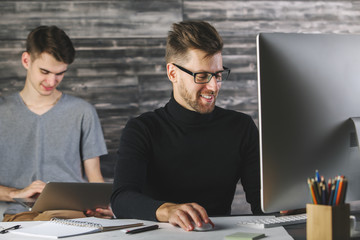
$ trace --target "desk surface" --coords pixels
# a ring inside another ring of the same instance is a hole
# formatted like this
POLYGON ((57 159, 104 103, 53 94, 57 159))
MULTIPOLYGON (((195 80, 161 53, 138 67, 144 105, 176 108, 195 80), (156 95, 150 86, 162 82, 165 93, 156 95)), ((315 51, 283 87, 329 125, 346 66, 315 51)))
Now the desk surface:
MULTIPOLYGON (((223 239, 227 235, 238 232, 254 232, 265 233, 265 234, 269 240, 273 239, 284 240, 293 239, 283 227, 279 227, 267 229, 254 229, 241 227, 236 224, 241 220, 239 219, 250 218, 254 218, 254 216, 236 216, 232 217, 214 217, 212 220, 216 226, 214 230, 206 232, 186 232, 179 228, 167 223, 158 223, 161 229, 129 235, 119 230, 84 235, 72 237, 68 237, 65 239, 82 239, 93 240, 104 239, 108 240, 115 239, 138 239, 157 240, 161 239, 182 240, 190 239, 195 240, 223 239)), ((25 238, 24 236, 11 233, 4 234, 0 234, 0 239, 5 239, 9 240, 16 239, 38 239, 33 237, 29 237, 25 238)), ((18 222, 22 227, 31 226, 35 224, 39 224, 39 222, 18 222)), ((0 226, 5 227, 9 227, 15 225, 13 221, 12 223, 6 222, 1 222, 0 226)), ((154 224, 154 222, 144 221, 139 221, 145 224, 154 224)))
MULTIPOLYGON (((130 235, 119 230, 106 232, 97 233, 65 238, 66 239, 78 239, 95 240, 104 239, 108 240, 115 239, 135 239, 157 240, 161 239, 182 240, 190 239, 193 240, 202 240, 217 239, 222 240, 227 235, 237 232, 253 232, 264 233, 268 237, 265 239, 272 239, 285 240, 289 239, 302 240, 306 240, 306 224, 289 225, 284 227, 279 227, 267 229, 260 229, 246 228, 238 226, 237 223, 241 220, 249 218, 256 218, 256 216, 234 216, 230 217, 215 217, 211 218, 217 227, 214 230, 206 232, 186 232, 179 228, 166 223, 157 223, 161 229, 130 235)), ((0 239, 15 240, 22 239, 39 239, 32 237, 25 237, 21 235, 7 233, 5 234, 0 234, 0 239)), ((42 222, 0 222, 0 227, 9 227, 20 223, 22 227, 31 226, 42 222)), ((357 217, 357 225, 360 225, 360 212, 356 214, 352 214, 357 217)), ((138 220, 146 224, 154 224, 154 222, 138 220)), ((350 238, 352 239, 360 239, 360 234, 355 237, 350 238)))

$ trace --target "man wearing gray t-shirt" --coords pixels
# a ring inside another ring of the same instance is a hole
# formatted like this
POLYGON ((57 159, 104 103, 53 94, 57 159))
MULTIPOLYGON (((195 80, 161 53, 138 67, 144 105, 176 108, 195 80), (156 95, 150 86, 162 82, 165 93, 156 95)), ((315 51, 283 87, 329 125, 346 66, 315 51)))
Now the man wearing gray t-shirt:
MULTIPOLYGON (((35 196, 41 192, 48 181, 79 182, 103 182, 104 180, 101 174, 99 156, 106 154, 107 152, 99 120, 96 111, 93 106, 81 99, 60 92, 57 88, 69 66, 74 60, 75 50, 70 39, 64 31, 54 26, 41 26, 31 31, 28 36, 26 44, 26 50, 22 55, 22 64, 27 71, 25 86, 19 93, 15 93, 9 96, 0 98, 0 201, 12 202, 4 214, 12 215, 25 211, 21 206, 13 202, 13 198, 22 198, 35 196)), ((88 215, 107 217, 113 216, 110 209, 98 209, 94 211, 87 211, 88 215)))

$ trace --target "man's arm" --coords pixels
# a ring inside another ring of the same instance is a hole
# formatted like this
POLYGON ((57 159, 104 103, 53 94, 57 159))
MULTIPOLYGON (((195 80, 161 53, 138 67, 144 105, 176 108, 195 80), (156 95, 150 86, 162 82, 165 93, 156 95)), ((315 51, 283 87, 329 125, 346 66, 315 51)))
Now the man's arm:
POLYGON ((259 135, 258 130, 256 126, 252 120, 250 120, 247 129, 246 137, 247 141, 244 141, 248 144, 244 144, 242 151, 244 154, 244 164, 242 168, 241 178, 241 182, 243 186, 244 190, 246 194, 246 198, 247 202, 251 204, 251 210, 253 214, 263 214, 261 209, 260 194, 260 165, 259 142, 259 135))
POLYGON ((99 157, 93 157, 95 158, 88 159, 84 161, 84 167, 85 173, 87 177, 89 182, 104 182, 100 167, 100 161, 99 157))
POLYGON ((14 201, 13 198, 24 198, 31 197, 37 194, 40 194, 44 188, 46 184, 46 183, 39 180, 33 182, 28 186, 23 189, 20 189, 3 186, 0 186, 0 201, 14 201))
POLYGON ((155 212, 166 201, 156 200, 145 194, 143 192, 147 178, 147 172, 149 157, 151 154, 151 147, 149 137, 147 133, 148 126, 138 119, 131 119, 124 128, 120 140, 120 144, 118 152, 118 160, 115 167, 114 182, 114 190, 111 199, 111 206, 117 218, 131 218, 155 221, 157 220, 155 212))

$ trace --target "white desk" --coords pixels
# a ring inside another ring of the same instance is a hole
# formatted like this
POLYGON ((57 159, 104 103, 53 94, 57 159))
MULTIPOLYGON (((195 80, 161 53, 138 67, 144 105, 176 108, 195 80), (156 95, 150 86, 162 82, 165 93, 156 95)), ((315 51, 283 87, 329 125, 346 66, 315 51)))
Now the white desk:
MULTIPOLYGON (((163 240, 200 240, 204 239, 209 240, 217 239, 222 240, 227 235, 237 232, 254 232, 265 233, 267 240, 275 239, 278 240, 282 240, 293 239, 283 227, 270 228, 265 230, 240 227, 235 224, 242 218, 253 218, 256 216, 251 216, 241 217, 237 216, 235 217, 215 217, 211 218, 215 225, 216 226, 214 230, 206 232, 186 232, 179 228, 166 223, 159 223, 160 229, 130 235, 120 231, 120 230, 96 233, 64 238, 65 239, 78 239, 97 240, 104 239, 108 240, 115 239, 130 239, 163 240)), ((23 227, 39 224, 39 222, 0 222, 0 227, 8 227, 19 224, 23 227)), ((0 239, 5 239, 9 240, 16 239, 39 239, 32 237, 27 237, 20 235, 9 233, 4 234, 0 234, 0 239)), ((154 222, 139 220, 145 224, 154 224, 154 222)), ((40 239, 46 239, 45 237, 40 239)))

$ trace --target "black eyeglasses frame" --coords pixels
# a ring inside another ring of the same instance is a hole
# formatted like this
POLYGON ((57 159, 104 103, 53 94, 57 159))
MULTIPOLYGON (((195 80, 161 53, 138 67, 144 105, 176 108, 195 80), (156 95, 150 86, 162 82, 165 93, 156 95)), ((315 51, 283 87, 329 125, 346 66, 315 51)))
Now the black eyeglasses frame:
POLYGON ((228 72, 226 79, 221 79, 220 81, 216 79, 217 83, 218 82, 226 81, 227 80, 229 75, 230 75, 231 69, 224 66, 222 67, 225 69, 214 73, 208 72, 192 72, 189 70, 174 63, 171 63, 175 66, 181 70, 187 73, 192 76, 193 76, 195 84, 204 84, 209 83, 214 76, 216 77, 217 74, 225 72, 228 72), (212 77, 208 77, 207 82, 196 82, 196 75, 199 74, 203 74, 205 73, 211 76, 212 77))

